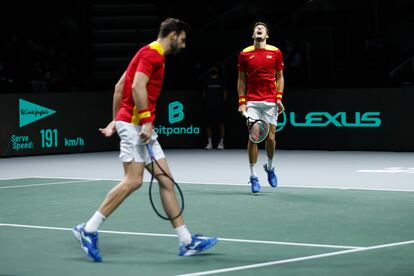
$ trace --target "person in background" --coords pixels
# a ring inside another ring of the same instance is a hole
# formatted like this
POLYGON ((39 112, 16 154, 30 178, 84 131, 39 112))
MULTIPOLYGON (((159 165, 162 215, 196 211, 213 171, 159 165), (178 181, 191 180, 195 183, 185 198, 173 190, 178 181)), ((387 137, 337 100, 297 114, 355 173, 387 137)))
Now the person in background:
POLYGON ((209 71, 208 75, 205 79, 203 85, 203 96, 205 103, 207 123, 207 137, 208 141, 205 149, 209 150, 213 148, 213 128, 218 126, 220 131, 220 139, 218 144, 217 149, 224 150, 224 138, 225 134, 224 117, 224 110, 225 102, 227 98, 227 91, 224 85, 217 66, 212 66, 209 71))

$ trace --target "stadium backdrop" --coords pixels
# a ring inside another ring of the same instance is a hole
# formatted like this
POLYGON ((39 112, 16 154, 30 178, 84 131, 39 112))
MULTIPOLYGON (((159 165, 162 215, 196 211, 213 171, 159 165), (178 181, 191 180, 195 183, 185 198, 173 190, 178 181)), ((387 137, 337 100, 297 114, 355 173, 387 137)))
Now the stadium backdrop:
MULTIPOLYGON (((287 108, 286 112, 279 116, 279 125, 277 129, 278 149, 342 150, 414 151, 414 129, 413 125, 414 113, 414 88, 373 88, 371 89, 294 89, 286 91, 284 101, 287 108)), ((117 150, 119 141, 117 137, 107 139, 100 135, 97 128, 105 126, 111 119, 112 93, 94 93, 2 94, 0 104, 0 153, 1 157, 29 155, 117 150)), ((203 148, 206 142, 205 126, 206 116, 201 91, 164 91, 159 101, 155 129, 164 148, 203 148)), ((247 141, 246 129, 243 121, 237 112, 236 95, 234 90, 226 106, 225 121, 226 131, 225 144, 226 148, 245 148, 247 141)))

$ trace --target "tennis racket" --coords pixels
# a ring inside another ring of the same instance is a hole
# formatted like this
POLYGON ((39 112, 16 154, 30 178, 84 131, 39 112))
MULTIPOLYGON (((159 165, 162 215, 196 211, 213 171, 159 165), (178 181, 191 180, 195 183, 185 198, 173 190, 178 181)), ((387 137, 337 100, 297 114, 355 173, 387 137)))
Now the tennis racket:
POLYGON ((243 112, 243 115, 246 119, 246 124, 248 128, 249 132, 249 138, 252 142, 256 144, 260 143, 265 140, 269 133, 270 127, 269 129, 269 124, 263 120, 259 119, 254 119, 250 118, 246 112, 243 112))
POLYGON ((150 171, 151 175, 151 179, 149 187, 149 197, 151 205, 153 209, 158 216, 163 219, 172 221, 179 217, 183 213, 184 209, 184 197, 180 187, 179 186, 170 175, 165 172, 165 171, 160 165, 155 158, 153 150, 151 144, 146 144, 146 147, 151 159, 150 171), (168 191, 170 188, 160 188, 161 183, 156 183, 159 185, 153 185, 154 181, 159 181, 155 178, 162 175, 167 177, 171 180, 173 184, 172 191, 168 191), (169 206, 176 204, 178 205, 176 209, 180 211, 170 214, 166 210, 165 201, 168 201, 169 206), (156 175, 154 165, 157 165, 161 172, 156 175), (161 199, 164 195, 164 201, 161 199))

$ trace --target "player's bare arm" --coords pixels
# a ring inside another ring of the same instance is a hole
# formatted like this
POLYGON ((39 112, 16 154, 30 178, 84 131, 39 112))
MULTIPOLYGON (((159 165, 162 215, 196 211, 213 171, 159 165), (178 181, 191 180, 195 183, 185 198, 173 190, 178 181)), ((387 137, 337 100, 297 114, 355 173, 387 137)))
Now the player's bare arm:
MULTIPOLYGON (((276 72, 277 87, 277 91, 279 92, 283 92, 284 90, 284 81, 283 70, 279 71, 276 72)), ((276 102, 278 109, 278 114, 282 113, 285 109, 284 104, 283 106, 282 100, 277 100, 276 102)))
MULTIPOLYGON (((145 74, 141 72, 136 72, 132 86, 132 93, 135 104, 138 110, 144 110, 148 109, 148 108, 147 85, 149 81, 149 77, 145 74)), ((149 143, 152 134, 153 126, 152 122, 147 122, 142 125, 142 129, 140 134, 140 138, 146 143, 149 143)))
POLYGON ((239 111, 242 115, 245 111, 246 112, 245 98, 246 92, 246 75, 244 72, 240 72, 239 70, 238 77, 237 88, 239 99, 239 104, 238 113, 239 111), (244 102, 245 103, 241 103, 242 97, 244 98, 244 102))

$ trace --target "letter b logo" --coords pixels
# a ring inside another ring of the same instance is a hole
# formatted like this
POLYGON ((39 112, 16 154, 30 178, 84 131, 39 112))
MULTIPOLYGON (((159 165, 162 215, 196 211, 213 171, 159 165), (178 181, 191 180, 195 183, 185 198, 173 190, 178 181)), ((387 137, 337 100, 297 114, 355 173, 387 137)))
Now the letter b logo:
POLYGON ((169 117, 168 119, 170 124, 173 124, 182 121, 184 118, 183 105, 178 101, 174 101, 169 104, 169 117))

